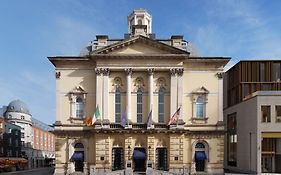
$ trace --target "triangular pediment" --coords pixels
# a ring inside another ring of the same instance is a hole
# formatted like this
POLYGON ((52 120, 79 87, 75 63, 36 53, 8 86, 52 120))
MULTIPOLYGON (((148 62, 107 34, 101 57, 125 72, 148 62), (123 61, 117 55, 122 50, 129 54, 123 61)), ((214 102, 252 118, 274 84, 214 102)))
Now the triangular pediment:
POLYGON ((93 51, 92 54, 115 54, 119 55, 125 54, 123 55, 132 54, 140 55, 143 54, 151 54, 149 55, 158 54, 189 54, 189 53, 185 51, 180 49, 160 42, 156 40, 153 40, 149 38, 139 35, 140 36, 133 37, 129 39, 118 42, 93 51))
POLYGON ((196 89, 191 93, 195 94, 207 94, 210 92, 203 86, 201 87, 200 87, 196 89))
POLYGON ((84 87, 78 86, 75 87, 68 93, 73 94, 85 94, 86 93, 84 89, 82 88, 84 87))

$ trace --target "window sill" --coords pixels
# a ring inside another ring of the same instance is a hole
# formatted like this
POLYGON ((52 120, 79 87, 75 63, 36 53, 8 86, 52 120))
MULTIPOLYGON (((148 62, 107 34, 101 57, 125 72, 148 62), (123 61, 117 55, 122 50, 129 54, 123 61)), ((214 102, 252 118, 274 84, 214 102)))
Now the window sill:
POLYGON ((207 117, 201 118, 193 117, 191 118, 192 122, 193 123, 200 124, 204 124, 207 123, 208 118, 207 117))

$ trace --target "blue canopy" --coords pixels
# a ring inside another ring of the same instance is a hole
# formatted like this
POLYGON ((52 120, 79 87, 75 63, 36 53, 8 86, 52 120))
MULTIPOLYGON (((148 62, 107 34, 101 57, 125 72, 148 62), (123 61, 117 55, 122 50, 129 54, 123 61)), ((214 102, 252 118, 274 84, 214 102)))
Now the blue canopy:
POLYGON ((71 158, 71 161, 84 161, 84 153, 83 152, 79 152, 75 151, 71 158))
POLYGON ((133 156, 134 159, 141 160, 146 159, 146 155, 144 147, 142 150, 142 148, 140 149, 134 149, 133 156))
POLYGON ((195 154, 195 159, 200 161, 208 159, 207 158, 205 152, 206 151, 196 151, 195 154))

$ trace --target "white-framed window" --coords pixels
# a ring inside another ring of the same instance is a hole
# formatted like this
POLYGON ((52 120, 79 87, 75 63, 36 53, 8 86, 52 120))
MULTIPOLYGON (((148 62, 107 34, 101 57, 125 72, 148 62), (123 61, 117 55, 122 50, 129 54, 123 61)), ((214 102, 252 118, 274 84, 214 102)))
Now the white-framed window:
POLYGON ((163 87, 160 87, 159 91, 158 92, 158 122, 160 123, 164 123, 164 99, 165 91, 163 87))
POLYGON ((196 117, 199 118, 204 118, 205 115, 203 114, 205 113, 204 110, 205 106, 204 104, 204 100, 202 96, 198 96, 196 100, 196 117))
POLYGON ((119 86, 117 89, 116 87, 115 94, 115 121, 116 123, 120 123, 121 121, 121 94, 119 86))
POLYGON ((209 91, 204 87, 200 87, 202 88, 199 88, 194 91, 193 92, 192 97, 193 95, 193 114, 192 119, 195 120, 206 120, 207 118, 207 107, 208 95, 209 91))
POLYGON ((84 106, 83 99, 81 97, 77 97, 76 100, 75 104, 76 114, 76 118, 83 118, 84 114, 84 106))
POLYGON ((86 93, 83 89, 83 88, 79 86, 79 87, 74 88, 73 91, 69 92, 69 95, 71 107, 71 115, 70 117, 74 119, 83 119, 85 116, 85 107, 86 97, 86 93))
POLYGON ((141 88, 138 88, 137 93, 137 123, 142 123, 142 117, 143 119, 142 115, 144 114, 142 114, 143 108, 142 110, 143 96, 143 92, 141 88))

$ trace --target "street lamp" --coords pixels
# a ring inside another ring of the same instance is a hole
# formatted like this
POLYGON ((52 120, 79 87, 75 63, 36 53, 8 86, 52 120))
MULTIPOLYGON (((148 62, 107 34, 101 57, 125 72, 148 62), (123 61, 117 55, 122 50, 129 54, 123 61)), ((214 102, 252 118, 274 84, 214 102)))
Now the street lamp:
POLYGON ((131 148, 129 144, 128 149, 128 160, 130 160, 130 154, 131 148))

